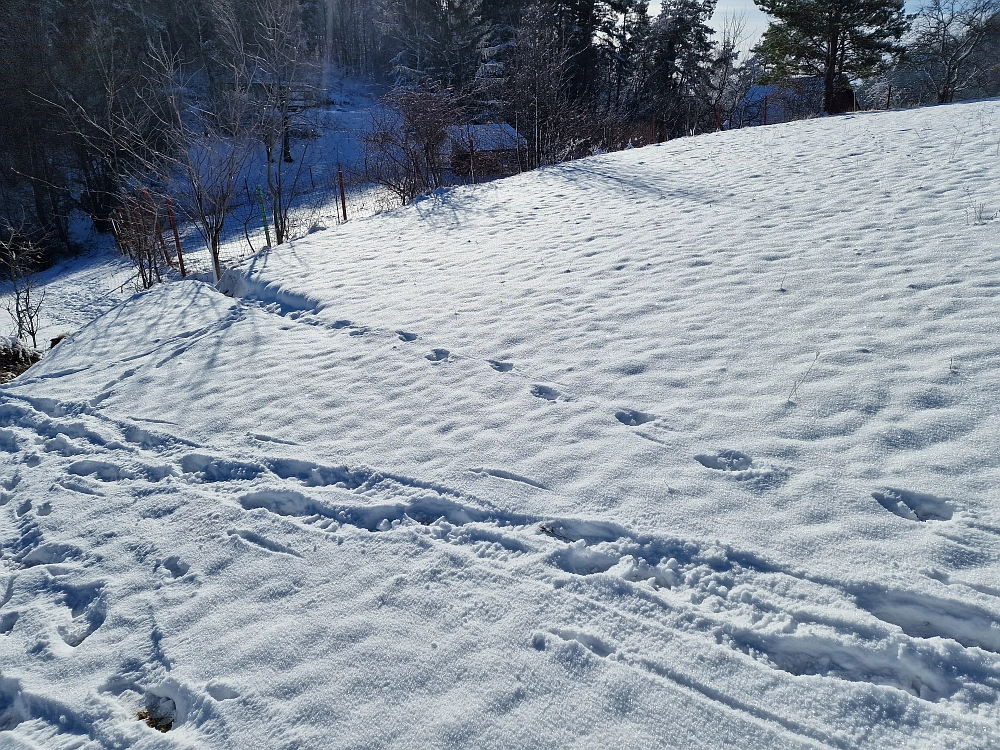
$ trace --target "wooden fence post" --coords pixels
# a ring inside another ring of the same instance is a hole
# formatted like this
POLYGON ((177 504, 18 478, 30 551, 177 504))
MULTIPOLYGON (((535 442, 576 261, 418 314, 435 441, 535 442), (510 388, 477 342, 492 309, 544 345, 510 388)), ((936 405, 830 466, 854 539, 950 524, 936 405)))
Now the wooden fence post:
POLYGON ((343 217, 343 221, 347 223, 346 195, 345 192, 343 175, 342 171, 338 166, 338 177, 343 217))
POLYGON ((262 217, 263 224, 268 247, 272 246, 270 233, 266 213, 265 203, 262 189, 260 185, 258 185, 257 190, 262 217))
POLYGON ((182 278, 186 277, 186 271, 183 258, 175 214, 172 204, 172 200, 168 199, 167 204, 168 215, 174 235, 176 251, 182 278))
POLYGON ((144 189, 143 192, 153 219, 153 231, 163 253, 167 266, 172 269, 174 265, 173 261, 169 254, 166 243, 163 239, 158 208, 159 207, 155 206, 148 189, 144 189))
POLYGON ((768 98, 769 97, 765 96, 763 102, 763 125, 767 126, 768 122, 768 98))

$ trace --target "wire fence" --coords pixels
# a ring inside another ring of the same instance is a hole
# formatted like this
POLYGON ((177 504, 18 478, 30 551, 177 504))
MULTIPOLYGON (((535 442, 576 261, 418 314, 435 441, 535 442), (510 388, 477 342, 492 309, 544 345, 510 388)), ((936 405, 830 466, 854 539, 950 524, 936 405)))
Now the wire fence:
MULTIPOLYGON (((401 205, 400 201, 388 190, 364 181, 348 173, 343 176, 343 194, 340 188, 340 174, 336 167, 314 165, 300 177, 300 187, 293 198, 289 219, 289 235, 293 240, 304 236, 317 227, 332 227, 343 223, 345 211, 348 221, 365 218, 401 205)), ((247 182, 239 192, 226 225, 227 229, 219 247, 220 261, 223 269, 237 266, 274 241, 273 215, 265 196, 263 210, 256 186, 247 182), (265 215, 269 224, 265 230, 265 215)), ((180 237, 186 268, 189 275, 210 277, 212 272, 211 259, 205 242, 194 223, 187 220, 180 229, 180 237)))

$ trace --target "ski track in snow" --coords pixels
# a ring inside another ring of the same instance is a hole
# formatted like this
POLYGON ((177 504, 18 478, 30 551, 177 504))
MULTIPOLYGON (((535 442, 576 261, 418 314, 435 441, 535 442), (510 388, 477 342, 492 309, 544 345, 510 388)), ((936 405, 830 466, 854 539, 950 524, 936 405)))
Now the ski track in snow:
MULTIPOLYGON (((33 445, 61 462, 60 486, 72 492, 100 496, 107 484, 128 497, 143 498, 168 481, 173 487, 218 485, 221 501, 243 509, 247 528, 224 530, 231 543, 243 543, 251 554, 303 556, 311 543, 338 545, 357 533, 403 534, 450 546, 511 581, 533 581, 568 597, 579 598, 623 624, 625 631, 619 638, 569 627, 551 627, 535 636, 533 647, 543 651, 552 640, 577 643, 596 656, 680 685, 708 699, 827 746, 854 747, 855 743, 766 706, 748 701, 700 676, 668 665, 659 654, 631 645, 627 632, 643 633, 643 641, 668 642, 683 634, 748 656, 762 668, 796 676, 809 675, 900 689, 927 702, 943 702, 964 691, 967 703, 990 705, 1000 696, 1000 618, 993 611, 954 600, 867 583, 854 585, 779 566, 749 553, 688 539, 639 534, 611 523, 575 518, 547 518, 505 513, 442 485, 372 469, 329 466, 296 458, 264 457, 250 460, 190 451, 191 445, 163 429, 150 430, 104 417, 89 405, 9 397, 0 414, 6 448, 33 445), (292 520, 302 532, 290 535, 279 519, 292 520), (105 456, 106 460, 78 459, 84 454, 105 456), (317 488, 333 488, 334 493, 310 494, 317 488), (822 609, 806 603, 819 600, 830 604, 822 609)), ((102 627, 110 611, 103 581, 88 580, 88 553, 71 545, 47 542, 43 526, 53 503, 37 507, 17 490, 33 468, 30 453, 22 469, 3 480, 3 503, 14 509, 18 537, 0 556, 9 573, 0 614, 0 635, 11 636, 21 612, 7 606, 31 569, 44 569, 47 594, 65 609, 64 621, 53 625, 65 645, 75 649, 102 627)), ((905 519, 946 521, 952 516, 948 503, 920 493, 889 489, 872 494, 878 502, 905 519)), ((756 469, 752 457, 731 449, 714 456, 696 456, 698 462, 739 482, 770 484, 776 472, 756 469)), ((54 712, 41 697, 18 693, 19 721, 51 720, 54 712)), ((199 572, 177 555, 159 558, 154 566, 173 580, 197 582, 199 572)), ((547 491, 540 483, 500 469, 471 469, 477 473, 547 491)), ((618 421, 630 427, 653 420, 648 414, 619 412, 618 421)), ((140 678, 127 688, 133 693, 153 696, 140 678)), ((34 648, 53 648, 43 639, 34 648)), ((87 723, 81 715, 69 723, 87 723)), ((207 697, 219 700, 207 686, 207 697)))

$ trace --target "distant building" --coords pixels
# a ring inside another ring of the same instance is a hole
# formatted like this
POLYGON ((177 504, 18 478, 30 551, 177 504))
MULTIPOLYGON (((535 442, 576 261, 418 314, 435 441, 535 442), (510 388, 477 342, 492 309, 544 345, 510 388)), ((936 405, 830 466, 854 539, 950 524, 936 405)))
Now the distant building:
POLYGON ((490 123, 486 124, 470 124, 449 127, 443 155, 446 163, 450 164, 453 174, 461 176, 500 176, 514 174, 521 171, 521 160, 526 152, 528 141, 507 123, 490 123))
MULTIPOLYGON (((767 124, 775 124, 808 118, 822 113, 824 100, 824 81, 822 77, 807 77, 803 76, 790 79, 780 84, 760 85, 752 87, 736 107, 728 123, 729 129, 767 124)), ((845 85, 838 93, 834 101, 834 109, 836 113, 855 111, 857 107, 853 88, 845 85)))

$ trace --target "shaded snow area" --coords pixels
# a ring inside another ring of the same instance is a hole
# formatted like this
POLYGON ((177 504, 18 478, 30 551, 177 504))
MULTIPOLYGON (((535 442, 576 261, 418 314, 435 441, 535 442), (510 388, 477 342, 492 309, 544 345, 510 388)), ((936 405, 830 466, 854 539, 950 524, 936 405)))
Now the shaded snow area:
POLYGON ((1000 102, 831 118, 686 139, 437 194, 407 208, 332 229, 249 260, 221 284, 234 298, 194 280, 165 284, 127 300, 82 329, 0 394, 0 746, 7 748, 1000 748, 1000 219, 1000 102))

